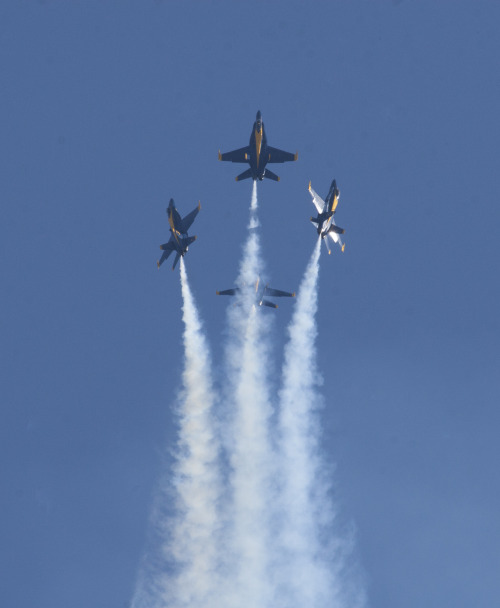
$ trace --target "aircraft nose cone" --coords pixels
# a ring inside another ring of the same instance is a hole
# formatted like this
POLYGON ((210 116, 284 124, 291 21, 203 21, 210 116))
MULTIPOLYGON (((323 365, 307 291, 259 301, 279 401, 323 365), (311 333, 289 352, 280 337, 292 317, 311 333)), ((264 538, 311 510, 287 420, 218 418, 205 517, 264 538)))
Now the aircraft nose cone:
POLYGON ((257 113, 256 118, 256 120, 261 120, 261 114, 260 109, 257 113))

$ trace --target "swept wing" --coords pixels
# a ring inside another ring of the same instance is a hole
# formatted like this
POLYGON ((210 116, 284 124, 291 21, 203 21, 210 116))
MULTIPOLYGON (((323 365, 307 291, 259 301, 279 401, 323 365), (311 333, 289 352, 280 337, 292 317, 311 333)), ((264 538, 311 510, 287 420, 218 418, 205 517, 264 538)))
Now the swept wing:
POLYGON ((277 309, 278 307, 278 305, 274 303, 264 299, 260 302, 261 307, 263 305, 272 308, 277 309))
POLYGON ((181 220, 179 231, 183 234, 187 234, 188 231, 194 220, 199 212, 201 208, 201 203, 199 202, 198 206, 181 220))
POLYGON ((229 289, 220 291, 216 291, 216 295, 227 295, 231 296, 235 295, 240 291, 239 288, 232 288, 234 289, 229 289))
POLYGON ((293 154, 273 147, 268 145, 267 148, 268 158, 267 163, 282 163, 292 161, 296 161, 298 157, 298 153, 293 154))
POLYGON ((263 294, 264 296, 281 297, 295 297, 295 292, 292 293, 275 289, 274 289, 266 285, 264 289, 264 293, 263 294))
POLYGON ((323 212, 325 206, 325 202, 314 190, 311 186, 311 181, 309 184, 309 191, 312 197, 312 201, 318 213, 319 214, 323 212))
POLYGON ((229 161, 235 163, 244 163, 249 162, 250 155, 248 146, 232 151, 221 154, 219 150, 219 160, 224 161, 229 161))

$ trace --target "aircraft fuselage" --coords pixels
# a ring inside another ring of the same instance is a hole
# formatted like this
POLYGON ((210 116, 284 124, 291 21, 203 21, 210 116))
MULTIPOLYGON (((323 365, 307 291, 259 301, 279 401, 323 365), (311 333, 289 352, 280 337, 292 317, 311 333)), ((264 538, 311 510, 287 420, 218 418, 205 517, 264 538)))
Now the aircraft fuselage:
POLYGON ((264 124, 261 118, 260 112, 258 112, 256 121, 254 123, 250 138, 249 147, 249 160, 248 158, 253 179, 262 181, 264 179, 265 169, 267 163, 269 159, 269 155, 267 151, 267 138, 264 127, 264 124))

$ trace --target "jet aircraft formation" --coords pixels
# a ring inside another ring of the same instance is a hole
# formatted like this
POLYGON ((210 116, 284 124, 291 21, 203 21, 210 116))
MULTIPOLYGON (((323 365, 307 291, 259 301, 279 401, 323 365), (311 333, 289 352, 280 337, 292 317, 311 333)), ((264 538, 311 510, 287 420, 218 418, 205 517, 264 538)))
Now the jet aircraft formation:
MULTIPOLYGON (((280 181, 280 177, 267 168, 268 163, 281 163, 298 160, 298 153, 293 154, 268 145, 261 113, 259 110, 251 132, 249 145, 226 153, 219 152, 218 156, 219 160, 237 163, 249 163, 249 168, 235 178, 237 182, 251 177, 254 181, 268 179, 275 181, 280 181)), ((308 188, 318 215, 310 218, 319 235, 326 244, 329 255, 331 252, 328 243, 328 237, 339 244, 343 253, 345 246, 340 237, 345 231, 336 225, 334 217, 339 202, 340 192, 334 179, 327 195, 324 200, 312 189, 310 181, 308 188)), ((201 203, 189 214, 182 218, 176 208, 172 198, 167 209, 169 228, 171 235, 168 242, 160 246, 163 252, 157 263, 158 269, 174 250, 176 254, 172 268, 174 269, 180 258, 184 256, 188 250, 189 245, 196 240, 196 236, 189 236, 188 231, 201 208, 201 203)), ((294 297, 296 294, 271 288, 267 285, 259 289, 259 277, 255 285, 255 305, 277 308, 276 304, 264 298, 268 297, 294 297)), ((235 295, 241 290, 240 286, 228 290, 216 291, 217 295, 235 295)))

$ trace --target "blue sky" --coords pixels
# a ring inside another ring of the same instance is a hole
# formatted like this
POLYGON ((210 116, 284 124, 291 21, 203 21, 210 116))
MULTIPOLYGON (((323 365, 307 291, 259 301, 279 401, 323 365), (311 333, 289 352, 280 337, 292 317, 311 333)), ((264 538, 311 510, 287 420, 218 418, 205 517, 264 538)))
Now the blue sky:
MULTIPOLYGON (((199 236, 186 258, 188 274, 216 361, 222 358, 227 304, 216 299, 215 290, 230 287, 237 275, 252 183, 233 181, 240 167, 217 162, 217 153, 246 145, 257 109, 261 109, 270 145, 299 153, 299 161, 276 169, 282 182, 258 184, 263 253, 272 286, 296 290, 314 245, 308 181, 324 196, 334 176, 342 192, 336 220, 346 229, 346 252, 320 258, 318 366, 324 378, 323 438, 325 457, 335 465, 336 500, 346 524, 356 526, 357 560, 363 569, 371 607, 492 606, 498 599, 500 489, 498 479, 499 370, 498 192, 499 6, 492 2, 253 2, 47 2, 4 2, 0 8, 0 166, 1 394, 3 418, 0 433, 2 598, 11 607, 128 606, 146 538, 151 501, 161 471, 163 451, 176 440, 171 409, 182 366, 180 278, 165 265, 157 271, 158 245, 167 240, 166 205, 173 196, 181 213, 203 205, 192 231, 199 236)), ((282 303, 274 322, 276 375, 293 304, 282 303)))

